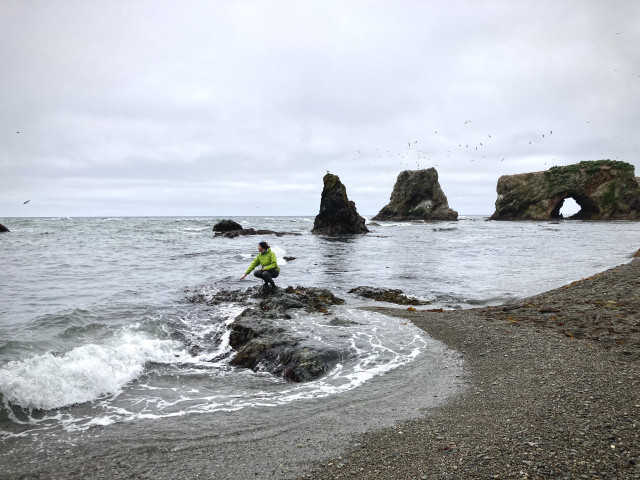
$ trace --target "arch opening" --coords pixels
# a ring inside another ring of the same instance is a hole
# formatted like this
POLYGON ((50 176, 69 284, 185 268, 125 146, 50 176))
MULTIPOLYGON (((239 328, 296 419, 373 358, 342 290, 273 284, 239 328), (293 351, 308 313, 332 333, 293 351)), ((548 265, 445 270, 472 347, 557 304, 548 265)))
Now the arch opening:
POLYGON ((563 203, 559 211, 561 218, 569 218, 579 213, 582 207, 571 197, 567 197, 569 198, 564 199, 563 203))
POLYGON ((560 199, 553 210, 550 215, 552 219, 566 219, 579 218, 583 212, 583 206, 571 196, 567 196, 567 197, 560 199))

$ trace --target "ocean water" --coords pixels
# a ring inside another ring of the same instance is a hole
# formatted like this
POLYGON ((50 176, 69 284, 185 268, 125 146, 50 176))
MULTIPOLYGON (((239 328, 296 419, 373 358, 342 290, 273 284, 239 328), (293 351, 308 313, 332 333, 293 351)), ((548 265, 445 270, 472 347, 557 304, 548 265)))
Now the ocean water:
POLYGON ((32 441, 43 443, 64 431, 68 440, 98 427, 102 432, 117 425, 160 425, 169 418, 208 414, 221 416, 221 429, 256 421, 251 415, 284 406, 303 413, 308 409, 322 409, 329 399, 399 387, 391 374, 416 362, 430 362, 434 367, 448 362, 441 346, 411 324, 356 308, 375 303, 346 293, 359 285, 397 289, 432 303, 432 307, 461 308, 498 304, 545 291, 629 261, 640 240, 640 222, 488 222, 482 217, 461 217, 458 222, 422 223, 385 223, 370 226, 368 235, 333 237, 311 235, 313 217, 235 217, 243 226, 300 234, 283 236, 214 238, 212 227, 221 217, 157 217, 149 218, 13 218, 1 220, 12 232, 0 235, 0 453, 7 456, 32 441), (280 259, 279 286, 323 286, 347 301, 332 312, 358 323, 354 328, 329 325, 330 316, 297 313, 290 319, 276 320, 290 329, 350 353, 345 361, 322 379, 301 384, 288 383, 267 373, 235 368, 228 365, 233 352, 228 343, 229 326, 244 307, 229 303, 215 307, 187 301, 194 292, 206 296, 225 289, 245 289, 260 282, 252 276, 240 281, 261 240, 268 241, 280 259))

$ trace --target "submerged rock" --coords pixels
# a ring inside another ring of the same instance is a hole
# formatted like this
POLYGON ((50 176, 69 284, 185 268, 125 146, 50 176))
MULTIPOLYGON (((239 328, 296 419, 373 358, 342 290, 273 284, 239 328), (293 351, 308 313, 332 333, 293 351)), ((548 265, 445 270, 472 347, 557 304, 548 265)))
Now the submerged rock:
POLYGON ((640 220, 640 179, 634 176, 634 166, 625 162, 606 160, 586 161, 575 164, 559 167, 554 167, 545 171, 503 176, 499 178, 497 185, 497 199, 495 203, 495 211, 489 219, 496 220, 550 220, 562 218, 560 211, 566 198, 573 198, 582 209, 570 219, 591 220, 640 220))
POLYGON ((6 227, 4 225, 0 224, 0 233, 10 232, 10 230, 6 227))
POLYGON ((359 234, 369 232, 365 225, 365 219, 358 214, 354 202, 348 199, 345 186, 341 182, 338 176, 328 173, 323 178, 324 185, 321 197, 321 201, 319 214, 316 216, 312 233, 317 234, 333 235, 346 234, 359 234))
POLYGON ((336 317, 332 319, 331 319, 328 325, 335 326, 350 327, 358 325, 362 325, 359 323, 346 318, 340 317, 336 317))
POLYGON ((401 172, 398 176, 391 195, 389 204, 382 208, 372 220, 402 221, 413 220, 434 220, 438 221, 457 220, 459 213, 449 207, 447 198, 439 184, 437 171, 433 168, 412 171, 408 170, 401 172))
POLYGON ((363 286, 359 286, 348 291, 348 293, 352 293, 362 297, 371 299, 378 301, 403 305, 427 305, 431 302, 405 296, 402 291, 397 289, 387 289, 363 286))

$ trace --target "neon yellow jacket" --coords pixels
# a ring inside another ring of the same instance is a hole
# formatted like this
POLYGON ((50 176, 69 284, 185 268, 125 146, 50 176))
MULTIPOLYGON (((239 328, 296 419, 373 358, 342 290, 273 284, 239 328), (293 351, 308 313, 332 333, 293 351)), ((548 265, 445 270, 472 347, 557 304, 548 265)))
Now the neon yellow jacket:
POLYGON ((275 253, 269 248, 264 252, 259 253, 255 259, 254 259, 245 273, 248 274, 256 268, 260 263, 265 271, 266 270, 279 269, 275 253))

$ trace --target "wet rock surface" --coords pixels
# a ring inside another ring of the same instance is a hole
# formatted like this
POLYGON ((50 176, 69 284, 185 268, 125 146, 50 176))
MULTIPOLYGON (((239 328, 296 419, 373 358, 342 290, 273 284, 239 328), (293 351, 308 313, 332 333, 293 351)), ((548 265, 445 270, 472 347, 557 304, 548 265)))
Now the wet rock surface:
POLYGON ((399 289, 388 289, 364 286, 359 286, 348 291, 348 293, 352 293, 359 296, 377 301, 397 304, 402 305, 410 305, 414 306, 431 304, 430 302, 417 299, 416 298, 408 297, 399 289))
POLYGON ((327 289, 297 286, 280 289, 273 293, 263 293, 261 287, 253 287, 244 291, 222 291, 210 296, 197 293, 189 297, 189 301, 214 305, 229 302, 250 305, 235 320, 231 326, 229 344, 236 352, 230 363, 235 366, 249 368, 255 371, 266 371, 290 381, 297 382, 309 381, 320 377, 328 372, 345 357, 346 353, 314 341, 311 336, 303 336, 289 330, 273 320, 291 318, 290 310, 300 310, 310 314, 326 314, 333 305, 343 304, 344 300, 337 297, 327 289))
POLYGON ((634 176, 634 166, 626 162, 607 160, 597 160, 559 167, 553 167, 547 171, 501 176, 497 184, 497 197, 494 214, 489 219, 496 220, 549 220, 562 218, 560 211, 566 198, 573 198, 582 210, 569 218, 583 220, 640 220, 640 183, 638 178, 634 176))
POLYGON ((10 230, 6 227, 4 225, 0 224, 0 233, 10 232, 10 230))
POLYGON ((259 235, 264 236, 271 235, 279 237, 286 235, 300 235, 299 233, 289 232, 279 232, 270 230, 262 229, 254 229, 252 228, 244 229, 245 228, 237 230, 221 231, 215 233, 214 237, 218 237, 235 238, 241 236, 252 236, 259 235))
POLYGON ((365 225, 365 219, 358 214, 354 202, 348 199, 345 186, 341 182, 338 176, 328 173, 323 178, 324 185, 321 198, 320 212, 315 219, 312 233, 317 234, 331 235, 350 234, 359 234, 369 232, 365 225))
POLYGON ((439 184, 437 171, 433 168, 413 171, 408 170, 401 172, 398 176, 391 195, 390 201, 372 220, 377 221, 381 220, 394 221, 421 220, 435 220, 440 221, 457 220, 458 213, 449 207, 447 198, 439 184))

